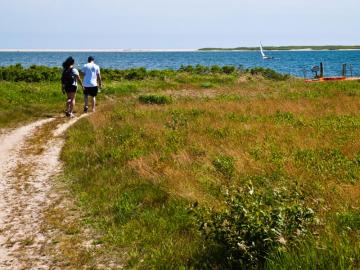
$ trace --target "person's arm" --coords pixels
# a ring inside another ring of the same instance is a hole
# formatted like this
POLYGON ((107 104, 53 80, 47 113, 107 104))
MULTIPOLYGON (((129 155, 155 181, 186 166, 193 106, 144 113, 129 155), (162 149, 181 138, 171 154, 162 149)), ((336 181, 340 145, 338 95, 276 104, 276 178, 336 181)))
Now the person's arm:
POLYGON ((84 89, 83 83, 80 77, 80 75, 78 75, 76 76, 77 80, 84 91, 84 89))
POLYGON ((79 83, 82 88, 83 90, 84 88, 80 75, 79 71, 77 69, 73 69, 73 73, 76 77, 77 82, 79 83))
POLYGON ((99 89, 103 88, 102 87, 102 80, 100 70, 100 69, 98 66, 97 72, 96 76, 97 74, 97 78, 99 89))
POLYGON ((97 76, 98 83, 100 90, 102 87, 102 81, 100 73, 98 73, 97 76))

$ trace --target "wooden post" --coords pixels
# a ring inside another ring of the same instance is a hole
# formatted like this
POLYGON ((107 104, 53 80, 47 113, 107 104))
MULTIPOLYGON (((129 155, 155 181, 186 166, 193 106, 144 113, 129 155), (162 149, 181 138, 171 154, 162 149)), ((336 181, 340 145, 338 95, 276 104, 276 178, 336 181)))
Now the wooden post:
POLYGON ((323 78, 324 76, 324 66, 322 62, 320 64, 320 78, 323 78))
POLYGON ((304 75, 304 79, 307 79, 307 70, 305 68, 302 70, 304 75))
POLYGON ((348 65, 344 64, 342 66, 342 76, 345 77, 346 77, 346 72, 347 66, 348 65))

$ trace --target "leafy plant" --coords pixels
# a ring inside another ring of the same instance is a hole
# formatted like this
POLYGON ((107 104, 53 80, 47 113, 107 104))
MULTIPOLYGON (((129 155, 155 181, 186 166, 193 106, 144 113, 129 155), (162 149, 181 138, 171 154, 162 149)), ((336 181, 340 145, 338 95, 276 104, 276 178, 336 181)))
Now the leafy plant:
POLYGON ((234 158, 229 156, 220 156, 213 160, 213 165, 217 171, 223 175, 224 177, 229 179, 233 177, 235 173, 235 171, 234 158))
POLYGON ((157 104, 161 105, 164 104, 168 104, 172 103, 172 101, 171 97, 162 95, 153 95, 149 94, 151 95, 141 95, 139 96, 139 100, 141 103, 152 104, 157 104))
POLYGON ((220 210, 216 210, 209 208, 202 208, 195 206, 192 210, 201 233, 208 242, 209 246, 214 245, 218 248, 223 256, 219 257, 221 261, 211 262, 215 265, 221 265, 225 268, 237 269, 241 268, 246 269, 250 267, 261 266, 269 255, 284 251, 296 244, 298 239, 308 234, 309 228, 314 222, 314 214, 313 210, 304 206, 299 199, 299 194, 295 192, 290 192, 285 189, 263 192, 259 190, 255 190, 250 182, 246 187, 226 192, 224 202, 227 208, 220 210))
POLYGON ((249 72, 253 75, 257 75, 255 74, 261 75, 265 78, 276 81, 283 81, 289 79, 290 76, 286 74, 285 75, 277 72, 271 69, 259 67, 257 67, 249 70, 249 72))
POLYGON ((205 83, 201 83, 201 87, 204 88, 212 88, 214 85, 212 83, 208 82, 203 82, 205 83))

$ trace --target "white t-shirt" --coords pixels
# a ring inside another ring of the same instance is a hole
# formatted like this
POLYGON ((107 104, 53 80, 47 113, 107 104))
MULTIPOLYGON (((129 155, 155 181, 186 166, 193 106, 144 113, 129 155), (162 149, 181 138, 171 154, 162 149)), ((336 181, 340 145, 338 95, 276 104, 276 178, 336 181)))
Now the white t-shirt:
MULTIPOLYGON (((73 68, 72 71, 73 75, 75 76, 79 76, 79 71, 77 69, 73 68)), ((73 86, 77 86, 77 79, 75 79, 73 83, 73 86)))
POLYGON ((98 86, 97 80, 97 76, 100 75, 100 70, 99 66, 92 62, 90 63, 88 63, 83 66, 82 71, 84 74, 84 79, 83 83, 84 87, 94 87, 98 86))

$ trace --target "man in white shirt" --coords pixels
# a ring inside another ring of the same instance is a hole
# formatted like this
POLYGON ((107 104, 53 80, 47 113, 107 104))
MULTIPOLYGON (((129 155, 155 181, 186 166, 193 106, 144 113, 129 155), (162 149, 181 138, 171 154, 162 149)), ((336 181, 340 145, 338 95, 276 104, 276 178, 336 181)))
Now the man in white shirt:
POLYGON ((84 75, 83 83, 84 87, 84 112, 88 112, 88 100, 89 94, 92 98, 92 111, 95 112, 96 101, 96 97, 98 93, 98 89, 102 87, 102 83, 99 66, 94 63, 94 59, 91 55, 88 58, 88 63, 84 65, 83 69, 82 67, 82 72, 84 75))

